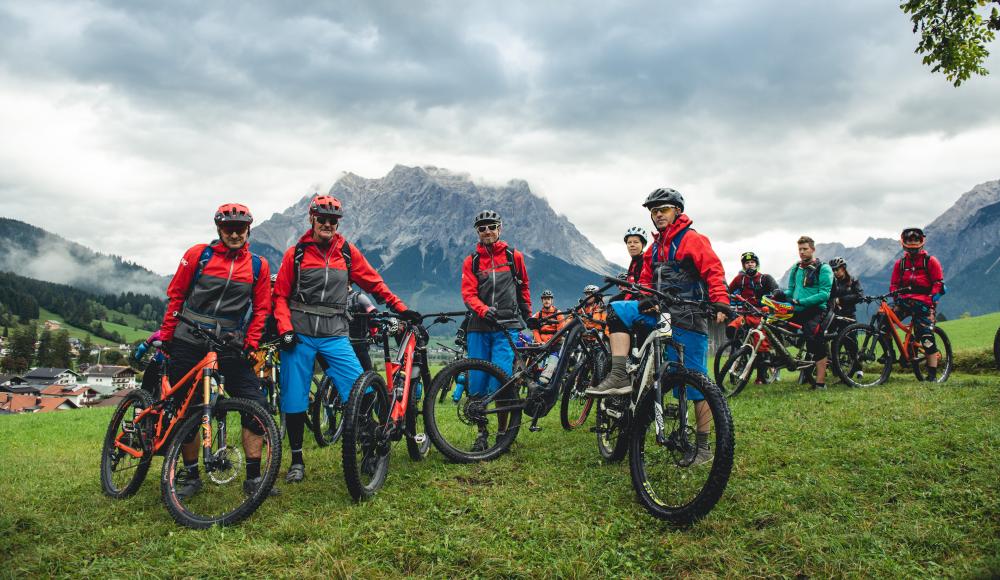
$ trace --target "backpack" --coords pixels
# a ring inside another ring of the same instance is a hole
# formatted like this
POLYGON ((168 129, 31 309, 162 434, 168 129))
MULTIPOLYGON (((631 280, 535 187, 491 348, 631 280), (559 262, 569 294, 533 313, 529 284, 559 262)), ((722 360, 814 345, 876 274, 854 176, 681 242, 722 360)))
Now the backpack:
MULTIPOLYGON (((514 262, 514 250, 509 247, 505 250, 507 262, 504 264, 508 267, 513 276, 516 288, 516 299, 519 306, 522 310, 526 310, 526 306, 523 302, 522 296, 522 292, 524 285, 523 279, 519 275, 514 262)), ((480 270, 480 256, 478 251, 471 253, 471 266, 473 275, 477 277, 480 270)))
MULTIPOLYGON (((668 262, 675 261, 677 252, 682 241, 687 232, 692 228, 688 225, 679 232, 671 241, 670 246, 668 249, 668 262)), ((651 250, 652 264, 659 262, 659 242, 658 240, 653 243, 651 250)))
MULTIPOLYGON (((298 290, 298 282, 300 273, 301 265, 304 255, 306 244, 302 242, 296 243, 293 260, 293 278, 297 293, 298 290)), ((350 243, 345 240, 341 250, 341 254, 345 264, 346 271, 350 274, 352 261, 351 254, 351 248, 350 243)))
MULTIPOLYGON (((809 287, 815 285, 818 281, 819 275, 823 265, 821 262, 816 262, 815 267, 808 269, 803 280, 803 287, 809 287)), ((797 261, 790 275, 790 284, 794 281, 800 268, 799 264, 797 261)))
MULTIPOLYGON (((206 244, 198 260, 198 265, 190 283, 186 296, 189 297, 214 252, 211 244, 206 244)), ((262 266, 262 259, 259 255, 251 253, 253 277, 253 284, 255 285, 259 277, 262 266)))

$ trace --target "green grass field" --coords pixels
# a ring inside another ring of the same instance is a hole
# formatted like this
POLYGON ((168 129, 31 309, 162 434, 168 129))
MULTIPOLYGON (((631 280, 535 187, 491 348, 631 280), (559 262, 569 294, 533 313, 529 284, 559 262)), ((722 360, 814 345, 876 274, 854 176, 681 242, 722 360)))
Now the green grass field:
POLYGON ((946 331, 955 350, 972 349, 992 349, 994 336, 1000 325, 1000 312, 963 319, 950 320, 940 323, 940 327, 946 331))
MULTIPOLYGON (((47 320, 54 320, 61 323, 61 328, 68 331, 69 336, 82 340, 89 334, 93 343, 98 345, 117 346, 118 344, 96 336, 89 331, 68 324, 63 317, 40 307, 39 312, 39 326, 47 320)), ((106 330, 120 333, 129 344, 147 338, 151 333, 147 330, 136 331, 132 326, 126 326, 105 321, 100 321, 106 330)), ((138 323, 139 319, 131 315, 127 315, 111 310, 112 316, 122 316, 131 323, 138 323)))
POLYGON ((521 432, 511 454, 485 465, 446 464, 435 450, 424 463, 410 462, 402 445, 394 448, 389 481, 373 502, 352 504, 343 483, 339 445, 321 450, 306 437, 307 481, 286 487, 240 527, 199 532, 177 527, 160 502, 158 458, 138 496, 120 502, 102 496, 98 474, 100 444, 112 409, 90 409, 49 414, 0 417, 0 526, 5 576, 384 576, 577 577, 757 576, 814 577, 992 576, 1000 573, 1000 497, 997 486, 1000 455, 1000 376, 956 376, 944 387, 918 384, 898 372, 886 386, 859 391, 835 385, 821 393, 788 383, 750 388, 732 402, 736 431, 736 461, 730 485, 714 512, 689 530, 677 530, 648 516, 635 500, 626 464, 604 465, 598 458, 592 432, 562 432, 557 410, 544 420, 542 433, 521 432))

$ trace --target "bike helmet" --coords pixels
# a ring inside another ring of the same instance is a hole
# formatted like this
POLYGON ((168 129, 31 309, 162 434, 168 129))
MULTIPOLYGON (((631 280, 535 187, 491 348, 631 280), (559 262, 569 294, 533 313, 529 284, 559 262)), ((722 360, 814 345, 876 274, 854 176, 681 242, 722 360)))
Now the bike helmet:
POLYGON ((830 266, 833 270, 842 267, 847 267, 847 263, 845 259, 841 257, 836 257, 828 262, 830 266))
POLYGON ((593 294, 597 292, 599 288, 595 285, 591 284, 586 286, 585 285, 584 291, 583 289, 584 294, 593 294))
POLYGON ((924 246, 926 236, 921 228, 917 228, 907 228, 903 230, 900 239, 901 244, 904 249, 914 251, 918 250, 924 246))
POLYGON ((250 225, 253 221, 253 217, 249 209, 244 205, 236 203, 228 203, 220 206, 217 210, 214 216, 215 225, 220 226, 226 224, 243 224, 250 225))
POLYGON ((638 226, 631 226, 626 232, 624 236, 623 241, 627 241, 630 236, 637 236, 641 238, 643 245, 646 245, 648 241, 646 235, 646 233, 644 229, 638 226))
POLYGON ((310 201, 309 210, 310 215, 317 215, 332 216, 338 218, 343 216, 342 206, 340 200, 332 196, 316 196, 310 201))
POLYGON ((753 252, 748 251, 743 253, 740 258, 741 264, 751 260, 756 262, 759 267, 760 263, 759 257, 753 252))
POLYGON ((483 210, 476 215, 474 219, 474 227, 478 227, 478 226, 492 223, 503 224, 499 213, 493 210, 483 210))
POLYGON ((660 206, 669 205, 677 207, 680 213, 684 211, 684 198, 679 192, 671 188, 658 188, 649 194, 643 205, 647 209, 660 206))
POLYGON ((542 299, 549 298, 553 298, 554 296, 551 290, 546 289, 541 293, 541 297, 542 299))

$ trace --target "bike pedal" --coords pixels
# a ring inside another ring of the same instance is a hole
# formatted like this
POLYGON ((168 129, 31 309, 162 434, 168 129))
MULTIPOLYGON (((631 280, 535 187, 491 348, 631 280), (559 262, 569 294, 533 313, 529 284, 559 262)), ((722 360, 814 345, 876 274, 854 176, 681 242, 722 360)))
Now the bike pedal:
POLYGON ((538 432, 542 430, 542 427, 533 424, 529 427, 529 431, 532 432, 538 432))

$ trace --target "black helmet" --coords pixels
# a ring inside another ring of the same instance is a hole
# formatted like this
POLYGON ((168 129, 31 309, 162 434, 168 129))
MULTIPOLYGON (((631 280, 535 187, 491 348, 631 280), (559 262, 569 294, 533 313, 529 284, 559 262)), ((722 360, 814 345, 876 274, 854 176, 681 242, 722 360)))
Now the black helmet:
POLYGON ((748 251, 743 253, 740 258, 741 264, 751 260, 756 262, 759 267, 760 261, 758 256, 753 252, 748 251))
POLYGON ((541 293, 541 297, 542 299, 549 298, 553 298, 553 294, 551 290, 546 289, 541 293))
POLYGON ((671 188, 658 188, 649 194, 646 200, 642 205, 648 209, 653 207, 657 207, 667 205, 671 205, 677 207, 680 212, 684 212, 684 198, 679 192, 671 188))
POLYGON ((493 223, 502 224, 502 221, 499 213, 492 210, 484 210, 477 214, 474 220, 474 226, 493 223))
POLYGON ((627 241, 630 236, 635 236, 639 237, 642 241, 643 246, 648 242, 646 235, 646 231, 642 228, 638 226, 633 226, 628 228, 624 236, 624 241, 628 242, 627 241))
POLYGON ((841 257, 835 257, 829 261, 829 266, 834 270, 841 267, 846 267, 847 263, 845 259, 841 257))

